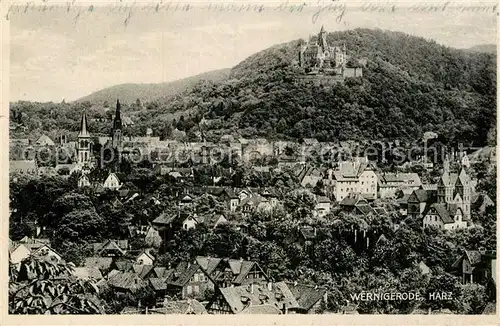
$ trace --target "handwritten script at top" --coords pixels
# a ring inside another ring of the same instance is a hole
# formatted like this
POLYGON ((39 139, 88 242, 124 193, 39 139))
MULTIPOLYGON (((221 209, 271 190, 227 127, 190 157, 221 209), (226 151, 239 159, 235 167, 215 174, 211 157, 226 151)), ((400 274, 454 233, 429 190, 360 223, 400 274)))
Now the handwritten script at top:
POLYGON ((216 12, 252 12, 256 13, 275 12, 299 13, 310 12, 312 23, 316 22, 321 15, 333 15, 336 22, 341 23, 349 12, 397 13, 406 11, 431 13, 447 11, 484 13, 497 15, 497 4, 493 2, 484 4, 471 3, 469 4, 448 2, 441 2, 404 4, 365 2, 359 5, 349 5, 345 2, 336 0, 326 1, 321 0, 313 3, 291 3, 287 1, 279 3, 275 5, 255 3, 251 4, 225 3, 215 2, 203 4, 199 3, 195 4, 179 1, 168 1, 148 4, 142 3, 133 3, 127 4, 120 1, 114 4, 96 6, 87 4, 79 4, 74 0, 65 4, 49 4, 45 3, 37 4, 30 2, 23 4, 11 4, 4 18, 9 20, 11 15, 32 12, 46 12, 54 10, 63 10, 68 14, 74 15, 75 21, 86 15, 99 11, 104 11, 110 13, 124 13, 124 25, 128 24, 136 12, 156 13, 167 12, 191 12, 195 11, 216 12))

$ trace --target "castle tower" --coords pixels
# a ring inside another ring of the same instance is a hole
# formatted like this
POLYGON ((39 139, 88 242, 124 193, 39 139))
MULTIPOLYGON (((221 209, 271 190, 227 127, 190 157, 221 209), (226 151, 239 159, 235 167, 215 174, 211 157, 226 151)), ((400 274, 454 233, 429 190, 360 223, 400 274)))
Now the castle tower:
POLYGON ((82 115, 81 121, 80 132, 78 136, 77 153, 77 162, 81 165, 87 165, 90 161, 91 150, 90 145, 90 135, 88 131, 87 124, 87 119, 85 110, 82 115))
POLYGON ((322 25, 321 29, 318 35, 318 42, 320 46, 322 51, 324 52, 328 50, 328 44, 326 38, 327 33, 326 32, 324 29, 324 26, 322 25))
POLYGON ((121 105, 118 99, 116 105, 116 110, 113 124, 112 135, 111 134, 112 140, 112 147, 116 149, 116 148, 120 148, 122 143, 122 128, 121 113, 120 108, 121 110, 121 105))

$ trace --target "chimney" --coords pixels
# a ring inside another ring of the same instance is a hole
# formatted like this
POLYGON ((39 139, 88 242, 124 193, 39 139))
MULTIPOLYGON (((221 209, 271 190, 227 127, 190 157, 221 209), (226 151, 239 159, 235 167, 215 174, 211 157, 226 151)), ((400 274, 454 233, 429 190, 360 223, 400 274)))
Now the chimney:
POLYGON ((191 263, 189 260, 187 263, 187 264, 188 269, 191 265, 191 263))
POLYGON ((255 284, 251 283, 250 288, 250 293, 253 294, 254 292, 254 285, 255 284))
POLYGON ((486 253, 486 249, 484 247, 480 247, 482 248, 479 248, 479 252, 481 255, 485 255, 486 253))
POLYGON ((240 258, 240 262, 243 262, 243 258, 241 256, 240 258))
POLYGON ((317 234, 317 229, 318 228, 314 227, 314 235, 316 238, 317 234))
POLYGON ((270 291, 271 292, 273 288, 273 284, 272 281, 269 281, 267 285, 268 291, 270 291))
POLYGON ((325 291, 323 298, 325 304, 327 304, 328 300, 328 291, 325 291))

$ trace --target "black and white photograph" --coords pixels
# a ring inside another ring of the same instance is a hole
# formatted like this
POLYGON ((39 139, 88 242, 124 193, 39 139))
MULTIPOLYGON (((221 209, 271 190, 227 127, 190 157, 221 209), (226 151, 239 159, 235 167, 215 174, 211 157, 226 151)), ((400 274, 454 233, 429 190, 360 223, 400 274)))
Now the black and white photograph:
POLYGON ((421 315, 496 315, 497 180, 497 4, 457 2, 404 3, 323 1, 243 2, 123 2, 110 3, 44 2, 11 4, 1 17, 9 25, 8 118, 8 209, 4 265, 8 265, 8 315, 288 315, 342 315, 421 315))

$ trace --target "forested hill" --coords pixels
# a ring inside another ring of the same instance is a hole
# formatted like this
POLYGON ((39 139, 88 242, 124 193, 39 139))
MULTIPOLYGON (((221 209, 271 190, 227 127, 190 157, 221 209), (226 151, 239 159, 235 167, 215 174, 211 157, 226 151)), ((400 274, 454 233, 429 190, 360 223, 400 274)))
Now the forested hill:
POLYGON ((101 104, 105 102, 114 103, 118 97, 120 99, 125 103, 131 103, 139 99, 143 102, 155 100, 159 98, 172 96, 182 92, 191 87, 202 80, 218 81, 226 78, 230 71, 230 69, 220 69, 170 82, 151 84, 121 84, 106 88, 88 95, 78 100, 78 102, 83 102, 88 101, 94 104, 101 104))
POLYGON ((347 80, 332 87, 320 87, 296 84, 298 73, 292 62, 297 59, 299 40, 275 46, 251 56, 232 69, 230 78, 220 83, 204 83, 193 89, 180 100, 169 103, 170 110, 185 109, 187 100, 201 110, 205 116, 212 119, 223 117, 223 124, 217 124, 218 134, 225 132, 239 133, 246 136, 266 136, 315 137, 321 140, 404 138, 410 140, 418 138, 426 131, 434 131, 441 135, 445 141, 473 141, 478 144, 485 144, 489 127, 495 125, 496 111, 496 55, 485 53, 471 53, 442 46, 433 41, 396 32, 362 29, 329 33, 328 42, 346 42, 348 56, 367 60, 363 78, 347 80))
POLYGON ((495 44, 480 44, 482 45, 477 45, 464 50, 471 52, 479 52, 492 53, 496 53, 497 51, 497 45, 495 44))
MULTIPOLYGON (((412 141, 418 139, 427 131, 438 132, 443 143, 472 142, 477 146, 494 145, 496 136, 494 132, 496 124, 496 54, 458 50, 440 45, 433 41, 396 32, 362 29, 330 33, 327 38, 330 43, 346 43, 348 57, 366 62, 362 78, 348 78, 344 82, 328 87, 296 83, 301 73, 294 63, 298 58, 299 40, 274 46, 251 56, 217 78, 197 78, 190 86, 161 99, 142 101, 144 105, 137 107, 133 104, 138 96, 134 90, 119 96, 125 113, 136 123, 125 132, 131 135, 143 135, 147 128, 152 128, 155 135, 168 137, 173 125, 187 133, 189 140, 199 139, 199 128, 203 129, 207 140, 216 141, 222 134, 233 134, 245 137, 294 138, 314 137, 321 141, 334 141, 350 139, 369 140, 397 139, 412 141), (208 124, 198 124, 203 116, 208 124)), ((14 121, 43 132, 56 132, 57 127, 78 131, 79 114, 83 108, 92 106, 88 101, 69 105, 28 103, 15 103, 11 105, 11 117, 18 117, 14 121), (50 111, 52 116, 41 114, 50 111)), ((108 130, 110 121, 89 126, 93 131, 108 130)), ((87 110, 90 120, 106 113, 96 110, 87 110)), ((102 97, 97 102, 105 101, 102 97)))

